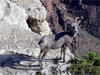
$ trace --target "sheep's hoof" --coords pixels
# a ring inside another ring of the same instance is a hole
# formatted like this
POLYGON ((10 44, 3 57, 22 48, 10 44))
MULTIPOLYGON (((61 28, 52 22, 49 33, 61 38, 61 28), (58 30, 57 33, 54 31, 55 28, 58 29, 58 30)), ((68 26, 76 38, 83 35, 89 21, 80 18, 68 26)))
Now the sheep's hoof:
POLYGON ((43 68, 40 64, 40 70, 44 69, 43 68))
POLYGON ((42 68, 44 67, 40 67, 40 70, 44 69, 42 68))
POLYGON ((61 58, 60 56, 59 60, 63 59, 61 58))

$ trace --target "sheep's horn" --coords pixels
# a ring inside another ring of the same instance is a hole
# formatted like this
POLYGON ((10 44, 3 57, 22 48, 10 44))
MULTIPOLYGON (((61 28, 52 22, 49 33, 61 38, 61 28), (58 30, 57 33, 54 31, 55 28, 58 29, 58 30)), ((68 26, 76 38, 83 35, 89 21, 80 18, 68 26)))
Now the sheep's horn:
POLYGON ((76 24, 78 21, 79 17, 76 17, 75 22, 76 24))

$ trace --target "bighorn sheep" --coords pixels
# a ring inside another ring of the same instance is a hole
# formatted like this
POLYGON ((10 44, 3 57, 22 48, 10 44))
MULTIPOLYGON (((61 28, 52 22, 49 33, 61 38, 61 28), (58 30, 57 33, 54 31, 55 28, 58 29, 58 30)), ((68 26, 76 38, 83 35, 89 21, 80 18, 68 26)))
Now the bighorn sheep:
POLYGON ((41 51, 40 49, 40 53, 38 57, 39 63, 42 70, 42 61, 45 56, 46 56, 47 52, 51 49, 56 49, 61 48, 61 60, 62 58, 62 53, 63 55, 63 63, 65 60, 65 54, 66 48, 67 48, 69 44, 71 44, 73 40, 76 36, 78 32, 77 28, 80 22, 80 21, 77 20, 80 18, 76 18, 75 22, 74 22, 70 25, 69 26, 69 31, 67 32, 63 32, 55 34, 48 35, 44 36, 40 39, 39 44, 41 51))

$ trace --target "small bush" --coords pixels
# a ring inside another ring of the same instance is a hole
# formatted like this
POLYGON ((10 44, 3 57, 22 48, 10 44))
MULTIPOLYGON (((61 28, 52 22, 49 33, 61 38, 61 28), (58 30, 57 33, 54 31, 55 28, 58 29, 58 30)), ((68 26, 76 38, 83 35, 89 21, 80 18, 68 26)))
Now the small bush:
POLYGON ((67 73, 68 71, 72 73, 72 75, 87 75, 85 74, 92 75, 100 75, 100 57, 95 53, 97 52, 89 52, 91 53, 87 53, 89 54, 82 57, 84 58, 80 59, 80 60, 75 57, 70 60, 71 66, 70 66, 66 69, 67 73))

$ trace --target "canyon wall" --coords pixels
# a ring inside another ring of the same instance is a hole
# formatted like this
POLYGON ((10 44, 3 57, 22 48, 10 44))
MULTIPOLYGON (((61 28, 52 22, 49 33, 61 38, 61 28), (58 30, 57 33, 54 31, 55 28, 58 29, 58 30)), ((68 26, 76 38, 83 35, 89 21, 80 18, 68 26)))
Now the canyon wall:
POLYGON ((66 29, 68 25, 69 24, 70 24, 74 21, 76 17, 81 17, 82 19, 81 18, 81 23, 78 30, 79 30, 79 33, 77 37, 76 36, 76 41, 75 41, 76 43, 74 48, 76 48, 75 51, 79 56, 83 55, 89 52, 90 51, 96 51, 100 56, 100 40, 99 42, 100 38, 100 3, 99 5, 100 1, 98 0, 82 0, 81 4, 79 1, 80 0, 49 0, 49 2, 48 2, 45 0, 41 0, 42 4, 44 5, 47 10, 49 10, 47 15, 48 19, 47 18, 50 27, 52 31, 54 34, 64 31, 66 31, 66 29), (86 37, 83 37, 84 36, 86 37))

